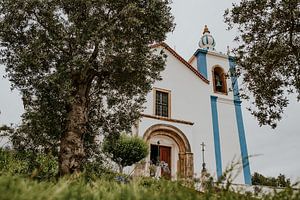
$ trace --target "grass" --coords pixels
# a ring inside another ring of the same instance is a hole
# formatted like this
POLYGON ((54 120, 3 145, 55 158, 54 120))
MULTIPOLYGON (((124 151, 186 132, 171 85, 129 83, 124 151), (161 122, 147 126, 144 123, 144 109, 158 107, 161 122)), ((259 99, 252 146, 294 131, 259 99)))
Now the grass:
POLYGON ((164 199, 184 199, 188 200, 197 199, 202 199, 201 194, 189 188, 183 186, 178 183, 174 183, 169 181, 159 181, 145 178, 132 181, 127 184, 119 183, 113 180, 97 179, 96 181, 86 182, 84 178, 80 177, 72 177, 60 179, 59 181, 48 182, 42 181, 41 182, 17 176, 0 176, 0 200, 11 200, 16 199, 20 200, 35 199, 37 200, 42 199, 98 199, 112 200, 121 199, 147 199, 151 200, 164 199))
POLYGON ((42 181, 36 180, 26 177, 14 175, 8 175, 2 174, 0 177, 0 199, 3 200, 59 200, 76 200, 78 199, 95 200, 99 199, 108 200, 175 200, 179 199, 186 200, 241 200, 255 200, 260 199, 271 200, 296 200, 300 199, 300 192, 295 193, 291 190, 287 190, 271 195, 265 195, 259 198, 250 194, 242 194, 224 189, 220 189, 212 188, 203 193, 194 190, 193 188, 186 186, 181 182, 173 182, 165 180, 157 180, 149 178, 137 178, 126 184, 117 181, 111 178, 104 177, 95 179, 92 181, 88 181, 84 175, 74 176, 62 178, 58 180, 46 181, 42 181))
POLYGON ((220 184, 212 187, 212 182, 208 182, 206 191, 203 194, 193 189, 194 182, 190 181, 175 181, 159 180, 143 177, 133 179, 125 184, 116 179, 118 175, 108 170, 101 170, 96 166, 91 166, 85 170, 82 174, 56 179, 57 164, 51 156, 45 155, 40 155, 29 161, 16 156, 13 151, 5 152, 0 150, 0 200, 75 200, 79 199, 90 200, 97 200, 99 199, 108 200, 187 200, 256 200, 260 199, 267 200, 300 200, 300 191, 295 191, 289 188, 280 192, 275 192, 271 195, 266 195, 259 193, 255 196, 252 194, 242 194, 229 189, 230 184, 223 186, 220 184))

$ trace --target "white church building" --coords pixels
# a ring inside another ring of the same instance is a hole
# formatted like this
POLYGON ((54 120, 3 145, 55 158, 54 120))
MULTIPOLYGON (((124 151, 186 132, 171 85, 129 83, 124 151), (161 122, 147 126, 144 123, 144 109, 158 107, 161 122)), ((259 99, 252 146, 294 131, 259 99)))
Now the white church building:
POLYGON ((165 43, 158 44, 153 47, 163 51, 167 56, 166 65, 164 70, 161 74, 162 80, 154 83, 152 91, 147 96, 146 108, 142 114, 142 117, 134 129, 133 132, 143 138, 149 145, 150 153, 146 159, 146 163, 144 167, 145 172, 149 167, 149 163, 155 164, 159 161, 163 161, 168 164, 172 179, 179 177, 199 177, 203 168, 203 160, 205 163, 205 169, 216 179, 221 176, 231 164, 239 162, 237 175, 233 182, 243 184, 251 184, 251 179, 250 168, 248 158, 247 147, 240 100, 238 96, 238 83, 235 77, 228 75, 234 72, 235 67, 234 58, 226 54, 219 53, 215 51, 215 42, 206 25, 204 31, 199 43, 199 47, 188 61, 184 59, 165 43), (205 150, 203 155, 201 143, 205 143, 205 150))

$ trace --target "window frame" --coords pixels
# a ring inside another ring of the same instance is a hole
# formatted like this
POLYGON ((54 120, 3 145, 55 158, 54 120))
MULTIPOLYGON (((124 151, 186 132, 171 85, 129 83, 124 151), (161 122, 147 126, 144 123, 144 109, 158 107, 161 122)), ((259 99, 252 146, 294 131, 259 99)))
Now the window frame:
POLYGON ((154 116, 162 117, 163 118, 171 118, 171 91, 169 90, 158 88, 153 88, 153 112, 154 116), (157 115, 156 112, 156 100, 157 92, 159 92, 166 93, 168 96, 168 106, 167 104, 168 112, 168 116, 166 117, 167 116, 157 115))

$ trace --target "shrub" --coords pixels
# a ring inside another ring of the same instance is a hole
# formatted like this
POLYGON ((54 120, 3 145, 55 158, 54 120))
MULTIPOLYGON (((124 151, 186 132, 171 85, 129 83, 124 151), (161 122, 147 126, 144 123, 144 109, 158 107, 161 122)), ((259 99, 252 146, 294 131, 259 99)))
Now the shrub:
POLYGON ((104 153, 106 153, 114 162, 118 164, 119 168, 119 172, 122 173, 125 166, 129 166, 137 162, 138 162, 147 156, 149 152, 148 146, 145 141, 144 141, 140 138, 137 136, 130 136, 122 133, 118 139, 110 139, 106 138, 104 139, 102 148, 104 153))
POLYGON ((290 187, 291 185, 290 179, 285 177, 285 175, 281 174, 276 178, 274 177, 266 177, 256 172, 252 175, 252 184, 255 185, 260 185, 276 187, 290 187))
POLYGON ((7 173, 8 174, 27 174, 28 172, 29 167, 30 167, 28 162, 25 162, 25 161, 18 158, 17 154, 13 151, 8 149, 4 149, 0 148, 0 170, 1 174, 7 173))
POLYGON ((30 152, 17 152, 13 150, 0 148, 0 170, 1 174, 9 174, 14 175, 16 174, 29 176, 36 179, 54 179, 58 171, 58 167, 57 158, 50 154, 46 154, 38 153, 37 154, 30 152))

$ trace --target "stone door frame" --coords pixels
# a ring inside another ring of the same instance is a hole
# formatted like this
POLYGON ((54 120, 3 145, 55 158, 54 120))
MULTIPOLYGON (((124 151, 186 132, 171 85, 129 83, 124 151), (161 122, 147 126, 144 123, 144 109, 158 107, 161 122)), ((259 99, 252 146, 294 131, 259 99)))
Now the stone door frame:
POLYGON ((174 140, 178 147, 179 151, 177 169, 177 173, 179 178, 193 178, 194 172, 193 154, 191 151, 190 143, 189 142, 185 135, 181 130, 174 126, 166 124, 155 124, 148 128, 145 132, 143 136, 143 138, 149 145, 151 137, 160 136, 164 136, 174 140))

